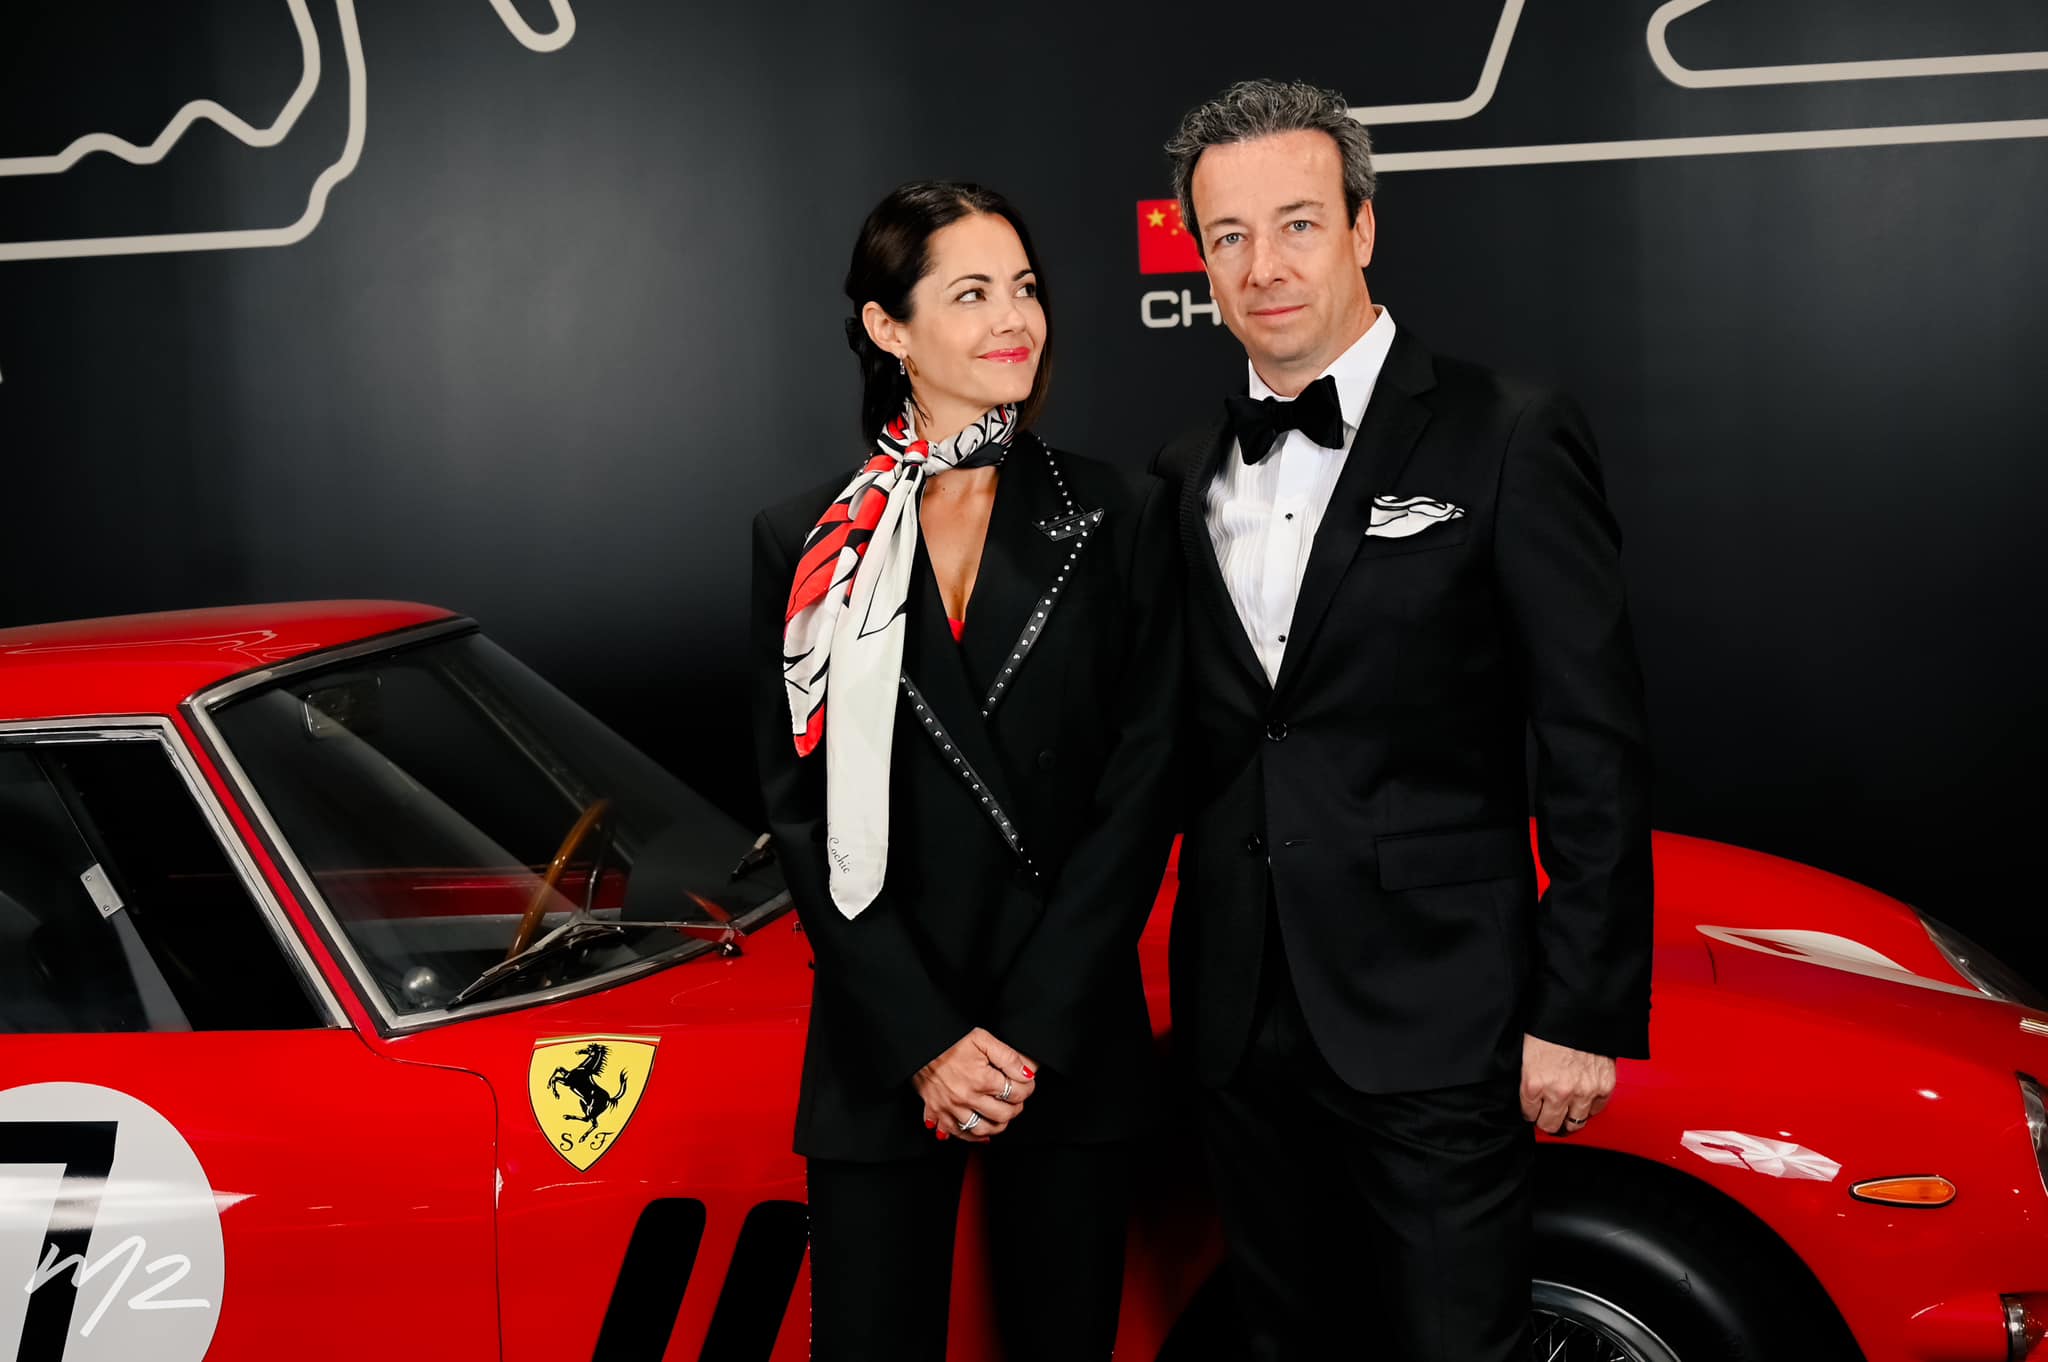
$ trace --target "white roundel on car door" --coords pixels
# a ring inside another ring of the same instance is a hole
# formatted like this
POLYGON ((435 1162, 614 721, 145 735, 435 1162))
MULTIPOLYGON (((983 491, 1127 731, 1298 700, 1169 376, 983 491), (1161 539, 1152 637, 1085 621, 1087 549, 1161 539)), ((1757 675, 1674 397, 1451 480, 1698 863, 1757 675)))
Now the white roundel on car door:
POLYGON ((169 1121, 142 1101, 113 1089, 78 1083, 40 1083, 0 1091, 0 1356, 27 1362, 201 1362, 213 1336, 223 1301, 225 1259, 217 1197, 193 1149, 169 1121))

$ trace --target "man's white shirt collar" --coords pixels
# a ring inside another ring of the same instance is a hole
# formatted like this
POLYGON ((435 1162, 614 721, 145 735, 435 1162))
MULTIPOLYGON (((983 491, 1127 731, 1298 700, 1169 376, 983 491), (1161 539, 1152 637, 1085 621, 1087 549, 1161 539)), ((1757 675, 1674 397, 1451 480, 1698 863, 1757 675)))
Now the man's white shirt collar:
MULTIPOLYGON (((1342 415, 1347 435, 1353 434, 1359 426, 1393 342, 1395 327, 1391 313, 1383 306, 1375 305, 1376 319, 1352 345, 1329 365, 1323 374, 1335 376, 1342 415)), ((1262 379, 1248 359, 1248 395, 1254 399, 1280 396, 1262 379)))
MULTIPOLYGON (((1323 372, 1335 378, 1344 428, 1342 449, 1321 449, 1302 431, 1285 431, 1264 460, 1254 466, 1242 462, 1235 443, 1208 490, 1206 519, 1228 592, 1269 681, 1277 679, 1310 551, 1394 340, 1394 320, 1385 308, 1377 308, 1374 322, 1323 372)), ((1248 391, 1252 398, 1278 397, 1253 369, 1249 372, 1248 391)))

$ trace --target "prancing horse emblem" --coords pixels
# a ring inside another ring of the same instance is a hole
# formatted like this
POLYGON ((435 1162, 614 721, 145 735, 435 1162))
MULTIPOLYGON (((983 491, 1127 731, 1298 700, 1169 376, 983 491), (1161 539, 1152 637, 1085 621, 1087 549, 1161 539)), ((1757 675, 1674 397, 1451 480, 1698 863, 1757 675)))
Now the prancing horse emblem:
POLYGON ((596 1131, 598 1122, 606 1110, 617 1105, 625 1097, 630 1081, 630 1073, 622 1070, 619 1076, 619 1091, 615 1094, 607 1091, 598 1081, 604 1072, 610 1049, 605 1043, 592 1043, 578 1052, 583 1060, 573 1069, 556 1067, 548 1082, 551 1095, 559 1096, 559 1087, 567 1087, 576 1095, 582 1106, 581 1119, 589 1127, 579 1139, 586 1142, 596 1131))
POLYGON ((615 1143, 647 1089, 657 1038, 613 1036, 554 1037, 536 1042, 529 1074, 531 1104, 540 1129, 559 1154, 579 1171, 586 1170, 615 1143))

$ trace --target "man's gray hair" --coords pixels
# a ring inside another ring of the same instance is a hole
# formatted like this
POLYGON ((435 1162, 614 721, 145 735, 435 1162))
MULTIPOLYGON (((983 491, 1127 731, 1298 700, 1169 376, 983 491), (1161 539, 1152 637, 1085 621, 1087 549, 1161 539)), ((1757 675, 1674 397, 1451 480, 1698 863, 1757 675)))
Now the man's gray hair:
POLYGON ((1165 148, 1172 162, 1173 183, 1184 221, 1201 247, 1202 235, 1192 201, 1191 182, 1197 161, 1207 148, 1301 130, 1324 131, 1336 141, 1341 158, 1347 227, 1362 205, 1373 198, 1375 187, 1369 131, 1350 116, 1348 101, 1339 93, 1301 81, 1242 80, 1186 114, 1165 148))

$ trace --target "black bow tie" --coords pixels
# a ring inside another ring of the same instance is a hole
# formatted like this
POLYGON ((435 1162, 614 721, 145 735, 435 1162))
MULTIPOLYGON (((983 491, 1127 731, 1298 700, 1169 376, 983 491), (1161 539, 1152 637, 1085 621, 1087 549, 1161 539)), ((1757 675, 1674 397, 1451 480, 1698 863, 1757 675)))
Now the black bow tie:
POLYGON ((1292 401, 1271 397, 1256 399, 1244 395, 1225 398, 1229 420, 1237 439, 1246 464, 1259 464, 1285 430, 1300 430, 1321 446, 1334 450, 1343 448, 1343 418, 1335 377, 1328 374, 1311 383, 1292 401))

